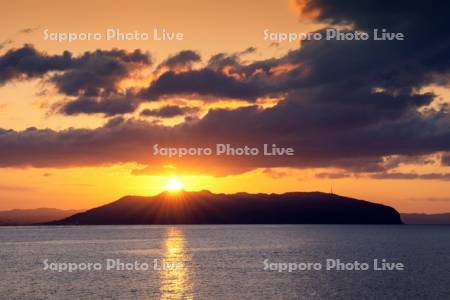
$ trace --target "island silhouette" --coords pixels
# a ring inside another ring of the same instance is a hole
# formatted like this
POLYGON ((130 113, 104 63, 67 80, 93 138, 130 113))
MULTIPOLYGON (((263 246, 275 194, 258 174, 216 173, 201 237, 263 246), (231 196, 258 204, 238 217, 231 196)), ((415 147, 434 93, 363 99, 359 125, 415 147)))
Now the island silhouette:
POLYGON ((0 226, 4 226, 8 225, 12 226, 23 225, 31 225, 39 223, 44 223, 61 219, 66 218, 75 214, 84 211, 82 210, 66 210, 51 208, 37 208, 35 209, 15 209, 3 211, 0 211, 0 226))
POLYGON ((58 221, 46 223, 48 225, 122 225, 155 224, 402 224, 400 215, 394 208, 376 203, 345 197, 330 193, 310 192, 292 192, 280 194, 250 194, 246 193, 226 194, 215 194, 208 191, 191 192, 183 191, 171 192, 167 191, 155 196, 146 197, 142 196, 125 196, 114 202, 76 214, 58 221))

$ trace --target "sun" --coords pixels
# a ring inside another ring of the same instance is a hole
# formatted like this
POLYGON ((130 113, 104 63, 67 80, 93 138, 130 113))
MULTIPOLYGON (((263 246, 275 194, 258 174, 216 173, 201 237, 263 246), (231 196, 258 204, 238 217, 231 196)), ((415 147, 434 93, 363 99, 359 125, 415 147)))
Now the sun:
POLYGON ((175 178, 173 178, 169 180, 166 185, 165 188, 167 191, 178 191, 182 190, 183 186, 183 183, 177 179, 175 178))

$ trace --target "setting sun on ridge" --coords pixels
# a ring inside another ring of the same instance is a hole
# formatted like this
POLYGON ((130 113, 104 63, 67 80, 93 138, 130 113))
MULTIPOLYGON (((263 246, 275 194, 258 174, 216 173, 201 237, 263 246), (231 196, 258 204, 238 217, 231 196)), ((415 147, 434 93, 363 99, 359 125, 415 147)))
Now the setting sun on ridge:
POLYGON ((182 189, 184 185, 183 184, 182 182, 175 178, 171 178, 167 183, 165 187, 165 190, 170 191, 178 191, 182 189))

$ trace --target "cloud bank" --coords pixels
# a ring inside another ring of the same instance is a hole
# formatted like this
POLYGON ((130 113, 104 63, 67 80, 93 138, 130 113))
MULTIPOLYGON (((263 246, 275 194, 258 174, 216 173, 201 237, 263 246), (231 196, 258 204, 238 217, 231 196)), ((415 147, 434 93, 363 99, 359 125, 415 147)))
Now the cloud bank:
MULTIPOLYGON (((421 1, 344 1, 313 0, 300 2, 300 13, 329 26, 348 25, 359 30, 382 28, 405 33, 405 41, 308 41, 281 57, 247 62, 242 57, 255 49, 229 54, 219 53, 203 63, 199 54, 192 50, 186 50, 167 58, 156 67, 157 75, 147 87, 121 91, 118 84, 137 70, 152 67, 151 56, 138 50, 131 52, 120 50, 88 52, 75 58, 69 51, 59 55, 47 55, 28 45, 5 53, 0 59, 0 85, 11 81, 45 77, 61 94, 72 98, 59 108, 59 112, 68 115, 83 113, 118 116, 136 111, 142 103, 180 96, 195 96, 204 102, 231 99, 248 103, 247 107, 232 109, 212 109, 205 116, 171 127, 164 127, 147 121, 118 117, 97 129, 72 129, 61 131, 31 128, 23 131, 0 130, 0 166, 53 166, 94 165, 127 162, 136 162, 148 165, 148 173, 168 164, 198 172, 221 175, 243 172, 257 168, 288 167, 337 167, 352 172, 370 172, 376 178, 423 178, 423 176, 388 172, 390 168, 383 163, 383 157, 395 155, 409 157, 450 151, 450 121, 448 104, 431 106, 437 95, 422 92, 422 88, 432 85, 448 86, 450 65, 450 37, 447 33, 450 22, 447 16, 450 4, 442 2, 431 5, 421 1), (295 148, 295 157, 252 158, 200 157, 185 160, 150 157, 151 147, 155 143, 185 147, 229 143, 235 145, 261 145, 265 143, 295 148), (278 96, 282 100, 272 107, 262 108, 255 105, 257 100, 278 96)), ((166 118, 186 114, 190 107, 167 106, 159 109, 142 111, 142 115, 166 118)), ((448 174, 432 174, 432 178, 448 178, 448 174)), ((441 165, 448 165, 448 156, 443 156, 441 165)))

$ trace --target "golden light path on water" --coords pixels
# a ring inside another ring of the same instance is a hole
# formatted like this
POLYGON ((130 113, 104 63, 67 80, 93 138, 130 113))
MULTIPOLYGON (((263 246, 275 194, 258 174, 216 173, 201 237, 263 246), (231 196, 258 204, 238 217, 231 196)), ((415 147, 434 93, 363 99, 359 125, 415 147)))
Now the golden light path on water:
POLYGON ((174 227, 166 228, 166 235, 164 243, 164 247, 163 260, 166 267, 160 271, 160 275, 161 285, 160 289, 161 295, 161 299, 173 300, 180 299, 193 299, 193 292, 192 283, 189 272, 188 265, 190 258, 189 254, 186 251, 186 241, 182 231, 174 227))

